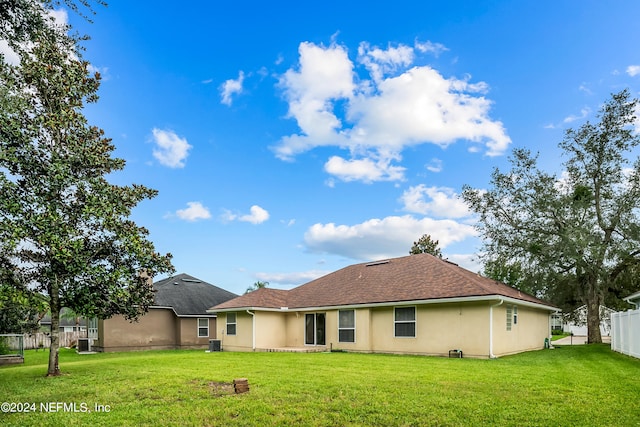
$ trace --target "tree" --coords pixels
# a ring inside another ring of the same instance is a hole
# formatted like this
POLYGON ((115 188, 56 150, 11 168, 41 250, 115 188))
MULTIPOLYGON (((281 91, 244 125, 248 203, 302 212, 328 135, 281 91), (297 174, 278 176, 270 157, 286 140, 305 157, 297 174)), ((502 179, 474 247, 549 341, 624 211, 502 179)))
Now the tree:
POLYGON ((563 307, 587 306, 588 343, 601 342, 599 306, 616 296, 620 289, 629 289, 632 276, 636 278, 640 259, 640 160, 630 158, 640 143, 640 137, 633 132, 634 113, 639 101, 631 98, 627 89, 613 96, 600 110, 597 124, 586 123, 577 130, 568 129, 559 146, 568 158, 564 165, 565 170, 560 178, 537 169, 537 158, 525 149, 515 149, 511 158, 512 170, 506 173, 494 169, 491 182, 492 188, 486 191, 465 186, 462 197, 479 217, 478 228, 485 240, 484 257, 489 263, 498 260, 522 268, 522 274, 529 276, 537 291, 563 307))
POLYGON ((30 292, 23 292, 11 286, 4 284, 0 284, 0 333, 30 333, 38 329, 39 325, 39 321, 46 311, 46 302, 42 296, 34 294, 30 292))
MULTIPOLYGON (((69 28, 57 26, 39 1, 19 0, 23 15, 32 17, 26 37, 7 40, 20 59, 19 65, 0 61, 0 256, 2 273, 15 276, 12 286, 30 293, 46 295, 52 318, 52 330, 48 375, 60 375, 58 360, 60 310, 64 306, 85 317, 107 318, 120 313, 128 319, 135 319, 146 311, 153 302, 154 293, 148 277, 173 271, 170 254, 162 255, 156 252, 146 230, 129 219, 132 210, 140 201, 154 197, 158 192, 141 185, 121 186, 112 184, 106 179, 109 174, 124 168, 124 160, 112 157, 115 148, 102 130, 89 124, 82 112, 85 103, 96 102, 100 76, 89 72, 87 62, 81 59, 79 39, 68 35, 69 28)), ((11 36, 11 28, 0 27, 0 37, 11 36)))
POLYGON ((259 289, 265 288, 269 286, 269 282, 265 281, 256 281, 250 288, 249 286, 245 292, 245 294, 246 294, 259 289))
POLYGON ((442 258, 442 254, 441 250, 438 246, 440 241, 436 240, 432 240, 431 235, 425 234, 419 238, 417 242, 414 242, 412 247, 409 253, 410 255, 424 253, 428 253, 437 257, 442 258))

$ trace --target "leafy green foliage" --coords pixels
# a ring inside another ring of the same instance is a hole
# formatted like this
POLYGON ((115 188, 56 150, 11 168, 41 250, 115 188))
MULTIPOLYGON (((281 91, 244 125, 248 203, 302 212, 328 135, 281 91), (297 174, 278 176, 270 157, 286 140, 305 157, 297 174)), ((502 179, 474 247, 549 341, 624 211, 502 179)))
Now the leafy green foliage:
MULTIPOLYGON (((30 18, 27 29, 13 31, 26 39, 23 43, 12 42, 11 46, 21 59, 19 64, 0 63, 0 219, 0 255, 3 270, 17 277, 14 286, 47 296, 52 318, 52 339, 49 375, 58 375, 57 357, 59 312, 64 305, 81 316, 106 318, 119 313, 132 320, 144 313, 153 302, 153 290, 148 279, 156 274, 174 271, 169 256, 157 253, 148 238, 149 232, 129 219, 132 210, 139 202, 154 197, 158 192, 142 185, 120 186, 112 184, 106 179, 109 174, 124 168, 125 160, 112 157, 114 147, 100 128, 89 125, 81 110, 85 104, 97 101, 100 76, 89 72, 89 64, 80 58, 79 40, 67 34, 68 28, 59 27, 48 17, 38 1, 23 0, 18 3, 25 8, 15 10, 30 18)), ((1 25, 0 37, 12 36, 11 31, 1 25)))
POLYGON ((599 306, 606 303, 618 307, 623 292, 637 289, 640 258, 640 158, 633 159, 640 137, 632 131, 638 102, 625 90, 616 94, 601 108, 598 124, 586 123, 577 130, 569 129, 559 146, 568 158, 564 164, 566 172, 561 178, 537 169, 537 158, 525 149, 515 149, 511 158, 512 169, 506 173, 495 170, 492 176, 492 188, 486 191, 464 186, 463 197, 472 210, 479 215, 479 230, 485 239, 484 255, 487 270, 503 275, 502 268, 511 271, 537 295, 549 298, 563 308, 571 309, 586 304, 589 342, 601 342, 599 306))
POLYGON ((269 286, 269 282, 267 281, 256 281, 250 288, 249 286, 245 292, 245 294, 246 294, 259 289, 266 288, 269 286))
POLYGON ((435 256, 441 258, 443 257, 441 250, 438 245, 439 245, 439 240, 432 240, 431 235, 425 234, 419 238, 417 242, 414 242, 412 247, 409 253, 410 255, 423 253, 427 253, 435 256))

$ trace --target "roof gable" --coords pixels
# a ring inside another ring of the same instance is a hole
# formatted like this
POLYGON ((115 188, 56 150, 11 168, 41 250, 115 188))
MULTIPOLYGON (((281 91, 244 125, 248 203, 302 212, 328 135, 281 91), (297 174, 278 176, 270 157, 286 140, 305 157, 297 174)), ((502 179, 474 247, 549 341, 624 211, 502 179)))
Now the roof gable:
POLYGON ((154 305, 164 307, 172 307, 178 316, 199 315, 210 315, 207 311, 210 307, 238 297, 233 293, 210 284, 187 274, 180 274, 155 282, 153 285, 155 292, 154 305))
MULTIPOLYGON (((287 307, 291 309, 300 308, 323 307, 432 300, 467 297, 483 297, 495 295, 513 298, 536 304, 550 305, 543 301, 501 283, 478 275, 449 262, 428 254, 418 254, 374 262, 356 264, 343 268, 288 291, 281 291, 277 294, 278 304, 260 305, 261 300, 257 296, 249 297, 253 292, 212 308, 223 309, 247 307, 257 307, 272 308, 287 307)), ((265 294, 276 291, 272 289, 264 289, 265 294)), ((275 294, 269 294, 269 298, 277 298, 275 294)))

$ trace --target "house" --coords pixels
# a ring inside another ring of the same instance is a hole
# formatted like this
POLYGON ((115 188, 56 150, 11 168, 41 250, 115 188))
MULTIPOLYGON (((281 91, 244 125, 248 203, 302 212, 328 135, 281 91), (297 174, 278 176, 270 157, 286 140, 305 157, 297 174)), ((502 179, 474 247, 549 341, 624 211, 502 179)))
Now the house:
MULTIPOLYGON (((563 332, 570 333, 575 336, 588 336, 587 319, 587 310, 586 305, 582 305, 569 314, 563 315, 563 332)), ((600 330, 601 336, 609 336, 611 332, 611 315, 616 312, 614 310, 602 305, 599 307, 600 317, 600 330)))
POLYGON ((206 312, 208 308, 237 297, 237 295, 186 274, 180 274, 153 283, 155 294, 154 305, 149 307, 149 311, 133 323, 120 316, 97 321, 97 338, 93 340, 92 350, 106 352, 157 349, 207 348, 209 340, 216 338, 216 315, 206 312))
MULTIPOLYGON (((59 332, 69 332, 84 333, 86 336, 88 322, 86 318, 74 315, 74 312, 65 307, 60 311, 59 326, 59 332)), ((39 322, 41 327, 39 328, 43 332, 51 332, 51 315, 46 313, 39 322)))
POLYGON ((640 309, 640 291, 639 291, 623 299, 627 302, 635 306, 636 309, 640 309))
POLYGON ((456 350, 465 357, 489 358, 543 348, 550 335, 550 314, 557 311, 556 307, 506 285, 475 274, 452 263, 428 254, 417 254, 403 257, 352 265, 290 290, 260 289, 212 307, 209 312, 218 314, 218 336, 225 351, 271 351, 295 349, 416 354, 433 355, 449 355, 450 350, 456 350))

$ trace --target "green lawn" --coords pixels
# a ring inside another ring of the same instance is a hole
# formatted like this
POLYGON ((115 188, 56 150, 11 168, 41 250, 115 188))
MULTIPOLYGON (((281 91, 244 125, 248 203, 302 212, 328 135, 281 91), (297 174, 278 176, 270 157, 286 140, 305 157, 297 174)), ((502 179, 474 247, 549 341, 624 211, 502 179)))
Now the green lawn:
POLYGON ((613 352, 605 345, 561 347, 491 360, 453 359, 431 357, 329 353, 206 353, 202 351, 164 351, 78 355, 70 350, 62 350, 60 358, 63 377, 45 378, 47 352, 26 351, 24 365, 0 367, 0 401, 35 404, 35 413, 0 413, 0 426, 141 425, 310 426, 415 426, 444 425, 582 426, 589 425, 616 426, 640 426, 640 361, 613 352), (236 378, 248 378, 251 390, 244 394, 234 395, 229 384, 236 378), (44 412, 45 408, 56 409, 57 402, 76 405, 76 410, 89 412, 69 412, 61 405, 58 412, 44 412), (110 412, 95 412, 95 405, 101 405, 110 412))

